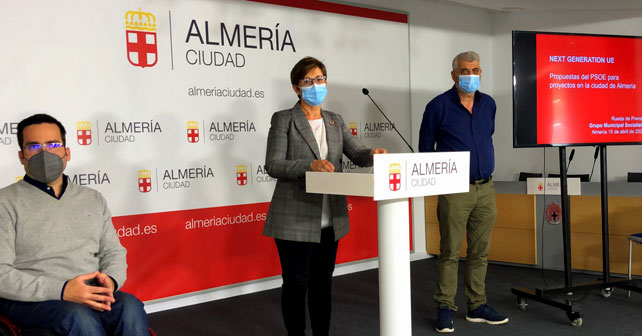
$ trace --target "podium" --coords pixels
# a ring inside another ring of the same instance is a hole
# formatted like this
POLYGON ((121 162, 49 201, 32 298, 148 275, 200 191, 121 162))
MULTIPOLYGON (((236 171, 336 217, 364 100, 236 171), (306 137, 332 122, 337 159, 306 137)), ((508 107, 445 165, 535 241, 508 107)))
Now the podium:
POLYGON ((306 192, 311 193, 372 197, 377 203, 378 226, 379 286, 380 336, 403 336, 412 334, 410 288, 409 207, 408 198, 413 197, 464 192, 469 191, 469 152, 441 152, 435 153, 384 154, 374 155, 374 174, 358 173, 330 173, 306 172, 306 192))

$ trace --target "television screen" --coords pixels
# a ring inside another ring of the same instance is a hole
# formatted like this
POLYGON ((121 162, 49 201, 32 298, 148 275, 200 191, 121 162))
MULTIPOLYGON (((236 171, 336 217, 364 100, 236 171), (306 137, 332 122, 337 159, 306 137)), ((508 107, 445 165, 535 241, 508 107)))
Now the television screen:
POLYGON ((642 144, 642 92, 639 87, 642 83, 642 37, 513 31, 513 147, 564 146, 607 144, 642 144))

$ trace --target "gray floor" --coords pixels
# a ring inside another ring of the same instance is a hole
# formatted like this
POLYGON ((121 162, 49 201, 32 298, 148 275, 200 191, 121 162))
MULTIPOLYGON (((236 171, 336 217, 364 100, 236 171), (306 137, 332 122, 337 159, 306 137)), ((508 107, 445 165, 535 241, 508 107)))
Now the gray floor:
MULTIPOLYGON (((454 321, 456 335, 642 335, 642 294, 632 293, 630 300, 626 295, 626 291, 617 288, 609 298, 605 298, 596 290, 577 294, 570 299, 576 301, 583 320, 583 326, 578 328, 572 326, 564 311, 531 300, 524 312, 516 306, 517 299, 511 293, 511 287, 544 288, 546 283, 552 289, 564 283, 562 273, 522 267, 492 264, 488 266, 487 283, 487 292, 490 305, 511 318, 507 325, 495 326, 470 323, 465 320, 466 307, 461 282, 465 265, 462 261, 460 265, 460 288, 456 301, 461 308, 454 321)), ((266 291, 148 315, 150 326, 160 335, 285 335, 280 313, 280 289, 266 291)), ((333 311, 331 335, 379 335, 378 302, 378 279, 377 270, 372 270, 336 277, 334 281, 333 298, 333 311)), ((435 335, 435 306, 432 300, 435 279, 436 259, 426 259, 411 263, 413 335, 435 335)), ((574 274, 574 283, 597 281, 596 275, 574 274)))

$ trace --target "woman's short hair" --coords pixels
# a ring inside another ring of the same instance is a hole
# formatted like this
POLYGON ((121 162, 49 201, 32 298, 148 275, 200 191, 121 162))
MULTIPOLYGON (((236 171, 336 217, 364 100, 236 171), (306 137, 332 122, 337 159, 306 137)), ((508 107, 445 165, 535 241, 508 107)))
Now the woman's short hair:
POLYGON ((292 68, 290 76, 292 85, 298 86, 299 81, 303 79, 306 74, 315 68, 319 68, 322 72, 324 76, 327 76, 327 73, 325 65, 317 59, 313 57, 307 56, 302 59, 296 63, 294 67, 292 68))

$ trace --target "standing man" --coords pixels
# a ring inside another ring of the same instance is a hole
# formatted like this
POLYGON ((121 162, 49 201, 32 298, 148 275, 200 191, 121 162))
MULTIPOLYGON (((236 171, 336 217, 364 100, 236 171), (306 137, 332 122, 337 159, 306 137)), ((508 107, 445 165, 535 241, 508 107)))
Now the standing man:
POLYGON ((70 157, 70 150, 66 146, 65 129, 59 121, 47 114, 36 114, 21 121, 16 129, 20 149, 18 155, 26 173, 23 179, 0 190, 0 312, 22 328, 44 328, 61 335, 123 335, 132 336, 149 335, 146 314, 140 301, 132 295, 118 290, 126 280, 126 250, 120 243, 104 198, 96 190, 73 184, 63 172, 70 157))
POLYGON ((443 333, 454 332, 452 315, 459 309, 455 304, 455 296, 457 288, 459 254, 465 234, 467 238, 467 267, 464 279, 468 310, 466 319, 471 322, 483 322, 494 325, 508 323, 508 318, 498 313, 486 304, 485 281, 491 233, 497 213, 495 195, 492 175, 494 168, 494 151, 492 137, 494 130, 496 107, 495 101, 488 95, 478 91, 482 72, 479 55, 471 50, 459 54, 453 59, 451 76, 455 85, 449 90, 436 97, 426 106, 420 130, 419 148, 420 152, 449 151, 470 151, 470 187, 467 193, 440 195, 438 199, 438 215, 440 234, 440 254, 438 264, 438 282, 434 297, 439 307, 436 331, 443 333))

